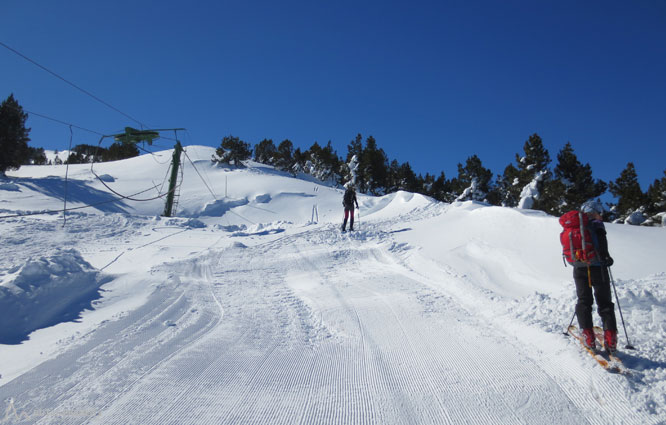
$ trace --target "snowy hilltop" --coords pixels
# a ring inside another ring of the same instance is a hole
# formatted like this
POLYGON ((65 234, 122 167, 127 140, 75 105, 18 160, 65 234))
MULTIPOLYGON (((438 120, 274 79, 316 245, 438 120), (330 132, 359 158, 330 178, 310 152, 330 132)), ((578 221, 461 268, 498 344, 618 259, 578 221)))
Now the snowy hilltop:
POLYGON ((607 224, 609 250, 615 260, 612 272, 626 332, 618 315, 620 356, 626 373, 615 375, 600 367, 576 340, 563 334, 572 319, 576 297, 571 268, 563 266, 557 218, 538 211, 492 206, 477 201, 439 202, 422 195, 402 191, 382 196, 359 195, 355 232, 341 233, 343 188, 322 184, 310 175, 292 175, 252 161, 244 169, 211 163, 213 148, 188 145, 177 187, 174 217, 163 217, 171 150, 93 166, 86 164, 25 166, 0 181, 0 322, 0 423, 174 423, 395 424, 410 423, 666 424, 666 266, 663 261, 666 228, 607 224), (623 348, 630 342, 637 350, 623 348))

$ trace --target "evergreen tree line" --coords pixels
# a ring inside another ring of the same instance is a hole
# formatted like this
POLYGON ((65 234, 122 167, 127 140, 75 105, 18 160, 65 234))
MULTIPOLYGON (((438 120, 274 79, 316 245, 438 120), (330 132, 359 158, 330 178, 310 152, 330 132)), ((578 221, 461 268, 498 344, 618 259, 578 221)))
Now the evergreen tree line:
MULTIPOLYGON (((560 215, 569 210, 578 208, 585 201, 598 198, 608 190, 617 200, 605 218, 609 220, 627 220, 632 223, 652 224, 662 222, 656 215, 666 212, 666 169, 663 177, 654 181, 645 193, 641 190, 633 163, 629 162, 616 181, 605 182, 594 178, 589 164, 581 164, 569 142, 557 153, 557 162, 552 169, 550 155, 538 134, 531 135, 523 146, 523 155, 516 154, 514 163, 507 165, 502 174, 494 176, 491 170, 485 168, 477 154, 467 158, 464 164, 459 163, 457 175, 448 179, 442 171, 438 176, 416 174, 408 162, 401 163, 396 160, 390 160, 371 135, 365 139, 359 134, 347 145, 347 154, 344 160, 334 150, 330 141, 324 146, 315 143, 305 151, 295 147, 290 140, 284 140, 277 145, 270 139, 264 139, 254 147, 235 136, 224 137, 212 160, 242 166, 242 161, 252 158, 259 162, 293 174, 306 173, 324 182, 339 185, 352 182, 360 192, 375 195, 382 195, 400 190, 423 194, 444 202, 471 200, 483 201, 493 205, 541 210, 553 215, 560 215)), ((46 157, 42 148, 28 147, 30 129, 25 127, 27 115, 12 94, 0 106, 0 174, 27 164, 46 164, 46 157)), ((90 145, 77 145, 64 162, 83 163, 109 161, 138 156, 136 145, 115 143, 107 149, 90 145)))
POLYGON ((581 163, 569 142, 557 153, 555 166, 538 133, 531 135, 523 146, 523 154, 515 154, 515 162, 506 166, 502 174, 495 176, 491 170, 484 167, 480 158, 476 154, 458 165, 457 175, 447 179, 443 171, 438 175, 416 174, 408 162, 401 163, 396 160, 390 160, 371 135, 363 141, 363 136, 359 134, 348 144, 346 158, 339 157, 329 141, 324 147, 316 142, 304 152, 287 139, 277 145, 270 139, 265 139, 254 146, 234 136, 225 136, 212 161, 242 166, 242 161, 251 159, 294 174, 301 172, 309 174, 324 182, 340 185, 352 181, 360 192, 375 195, 382 195, 400 190, 423 194, 444 202, 475 200, 499 206, 516 207, 539 210, 558 216, 570 210, 579 208, 586 201, 596 199, 608 191, 618 200, 608 205, 609 210, 604 219, 629 222, 633 224, 662 224, 658 214, 666 212, 666 174, 652 183, 646 193, 641 190, 634 164, 630 162, 615 181, 606 182, 594 178, 590 163, 581 163))

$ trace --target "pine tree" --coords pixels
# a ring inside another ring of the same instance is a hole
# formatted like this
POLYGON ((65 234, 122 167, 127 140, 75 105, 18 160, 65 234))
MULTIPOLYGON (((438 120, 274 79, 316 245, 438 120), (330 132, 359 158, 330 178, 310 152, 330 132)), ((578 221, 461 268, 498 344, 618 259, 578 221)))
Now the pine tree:
POLYGON ((400 181, 399 176, 400 163, 397 160, 393 159, 390 163, 388 167, 387 188, 387 193, 392 193, 398 191, 400 186, 399 181, 400 181))
POLYGON ((346 161, 348 163, 351 157, 355 155, 359 160, 363 152, 362 135, 358 133, 354 140, 351 141, 348 146, 348 151, 346 161))
POLYGON ((439 176, 435 179, 432 185, 430 190, 429 195, 438 200, 442 202, 452 202, 456 197, 452 190, 451 186, 451 182, 447 179, 444 172, 441 172, 439 176))
POLYGON ((619 219, 624 219, 634 212, 646 207, 647 201, 647 197, 641 190, 636 171, 633 163, 629 162, 618 178, 613 182, 608 183, 610 191, 618 200, 615 207, 619 219))
POLYGON ((356 186, 358 191, 363 193, 367 191, 367 181, 364 168, 361 163, 362 161, 363 150, 362 135, 358 133, 354 140, 349 143, 347 147, 347 154, 345 162, 347 163, 355 156, 359 165, 359 166, 356 172, 356 186))
POLYGON ((543 142, 539 135, 535 133, 528 138, 523 147, 524 156, 516 155, 518 175, 518 184, 512 187, 510 197, 519 199, 519 206, 529 204, 531 209, 540 210, 552 213, 556 210, 557 200, 555 194, 553 193, 552 176, 548 166, 551 161, 548 150, 543 146, 543 142), (527 203, 525 198, 526 196, 531 198, 527 203))
POLYGON ((264 164, 270 165, 274 165, 276 161, 277 157, 277 150, 272 139, 265 139, 255 146, 254 151, 254 157, 257 162, 264 164))
POLYGON ((357 175, 359 166, 358 159, 354 154, 346 163, 341 166, 341 179, 338 183, 343 186, 349 182, 353 187, 357 187, 357 175))
POLYGON ((366 191, 374 195, 381 195, 385 194, 389 183, 388 172, 388 159, 384 151, 378 147, 375 138, 370 135, 366 140, 366 145, 361 154, 360 161, 361 174, 365 177, 366 191))
POLYGON ((656 179, 650 186, 647 192, 648 202, 648 207, 647 212, 651 217, 651 223, 665 225, 666 223, 664 216, 666 216, 666 169, 664 175, 661 179, 656 179), (656 217, 661 214, 661 217, 656 217))
POLYGON ((30 141, 29 136, 30 129, 25 127, 25 123, 27 119, 27 114, 15 99, 12 93, 8 98, 0 104, 0 175, 4 175, 7 170, 13 169, 17 169, 28 160, 29 152, 27 142, 30 141))
POLYGON ((116 142, 111 144, 107 150, 95 151, 87 156, 86 162, 99 161, 99 155, 102 161, 113 161, 131 158, 134 157, 139 156, 139 150, 135 143, 126 143, 116 142), (98 157, 93 157, 94 155, 98 155, 98 157))
POLYGON ((284 171, 291 170, 294 164, 293 153, 293 144, 290 140, 286 139, 280 143, 277 148, 275 166, 280 170, 284 171))
POLYGON ((26 162, 21 165, 43 165, 47 164, 47 160, 45 152, 43 148, 36 148, 28 147, 28 158, 26 162))
POLYGON ((411 166, 408 161, 398 166, 397 173, 394 177, 396 182, 396 190, 402 190, 410 192, 418 192, 420 188, 419 184, 418 179, 411 166))
POLYGON ((435 177, 429 173, 427 173, 423 178, 420 174, 417 179, 419 181, 419 185, 420 189, 417 191, 425 195, 431 196, 433 186, 435 181, 435 177))
POLYGON ((496 186, 498 194, 498 204, 505 207, 516 207, 521 199, 519 197, 520 193, 518 189, 520 182, 519 175, 519 171, 513 164, 509 164, 504 170, 503 174, 497 178, 496 186))
POLYGON ((69 155, 65 161, 66 164, 83 164, 87 162, 86 159, 85 155, 75 151, 72 151, 69 155))
POLYGON ((327 181, 333 179, 337 182, 339 181, 339 171, 341 162, 333 148, 330 140, 323 149, 316 141, 308 151, 308 158, 305 165, 305 171, 322 181, 327 181))
POLYGON ((293 154, 293 160, 292 171, 295 175, 300 172, 304 172, 305 168, 305 164, 309 157, 309 152, 302 152, 300 148, 296 148, 293 154))
POLYGON ((230 135, 223 138, 220 146, 216 151, 217 157, 213 156, 212 161, 216 163, 225 163, 230 164, 233 162, 236 167, 243 167, 242 161, 244 161, 250 158, 252 154, 252 150, 249 144, 236 137, 230 135))
POLYGON ((570 143, 568 141, 563 149, 557 155, 558 162, 554 170, 553 195, 556 200, 556 208, 553 212, 557 215, 561 215, 570 210, 577 209, 585 202, 591 199, 597 198, 603 194, 607 188, 606 183, 600 180, 594 180, 589 163, 584 165, 578 160, 570 143))
POLYGON ((473 200, 484 201, 491 189, 492 171, 484 167, 480 159, 477 155, 473 155, 466 160, 465 166, 458 164, 458 176, 456 180, 456 190, 459 195, 457 200, 473 200))

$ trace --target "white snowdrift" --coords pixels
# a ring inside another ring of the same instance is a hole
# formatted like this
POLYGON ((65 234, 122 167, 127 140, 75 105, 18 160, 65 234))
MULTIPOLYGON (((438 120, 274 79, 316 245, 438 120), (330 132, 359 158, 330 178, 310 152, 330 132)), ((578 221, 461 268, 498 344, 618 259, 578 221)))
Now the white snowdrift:
POLYGON ((82 258, 81 254, 76 249, 61 250, 51 256, 28 261, 23 265, 10 270, 8 275, 4 276, 0 285, 0 343, 4 344, 21 342, 34 330, 77 318, 85 307, 91 308, 91 302, 99 296, 99 288, 102 283, 98 271, 82 258))

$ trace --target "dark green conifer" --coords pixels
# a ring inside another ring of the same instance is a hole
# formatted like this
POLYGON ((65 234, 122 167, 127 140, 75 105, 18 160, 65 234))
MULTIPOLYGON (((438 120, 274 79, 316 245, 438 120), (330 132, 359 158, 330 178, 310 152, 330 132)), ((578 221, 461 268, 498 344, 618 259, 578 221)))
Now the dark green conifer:
POLYGON ((13 169, 17 169, 28 160, 29 156, 28 142, 30 129, 25 127, 27 115, 11 93, 8 98, 0 104, 0 175, 4 175, 7 170, 13 169))

